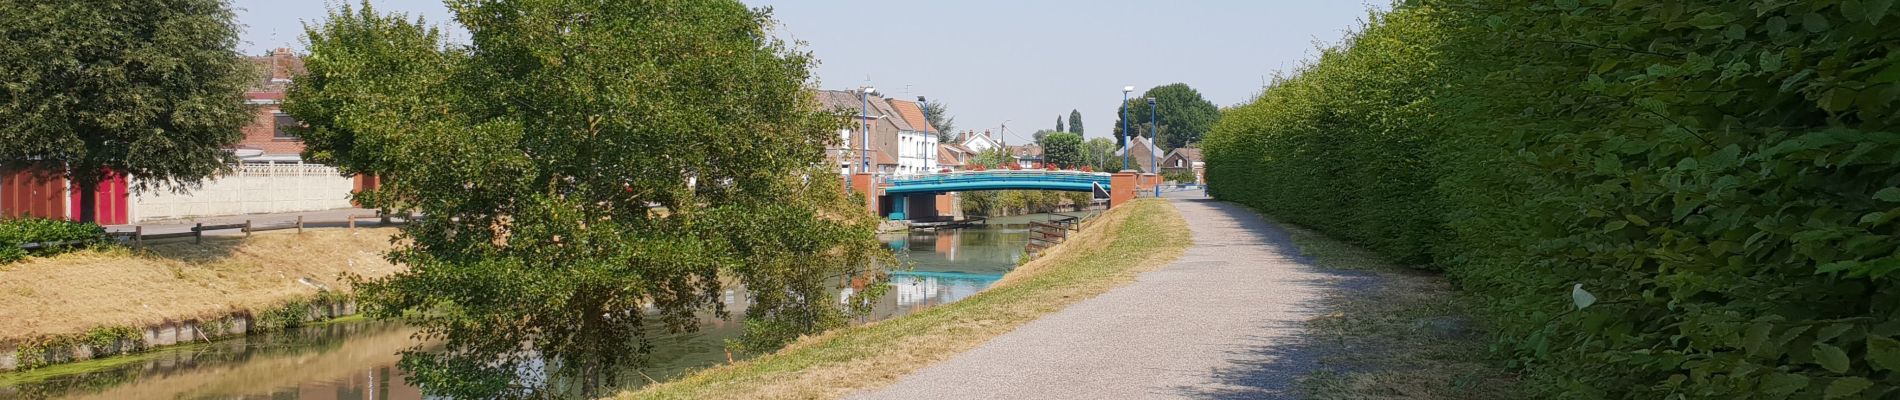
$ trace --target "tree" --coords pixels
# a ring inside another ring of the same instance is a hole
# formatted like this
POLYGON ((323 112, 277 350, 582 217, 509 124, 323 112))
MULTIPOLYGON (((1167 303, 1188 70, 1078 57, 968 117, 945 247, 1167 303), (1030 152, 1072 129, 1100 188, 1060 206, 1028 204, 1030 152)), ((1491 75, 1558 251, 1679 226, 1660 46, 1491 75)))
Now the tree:
POLYGON ((43 2, 19 0, 0 0, 0 65, 0 136, 0 162, 11 168, 63 164, 62 174, 71 180, 79 195, 80 221, 96 221, 96 190, 100 182, 116 174, 130 177, 138 191, 166 188, 181 192, 229 168, 235 157, 227 150, 242 138, 241 128, 252 120, 252 108, 244 104, 243 92, 256 72, 236 50, 238 30, 230 5, 218 0, 100 1, 43 2))
POLYGON ((1107 138, 1090 138, 1083 145, 1083 156, 1096 171, 1109 172, 1118 171, 1122 169, 1121 159, 1113 154, 1118 148, 1115 141, 1107 138))
POLYGON ((937 129, 940 143, 950 143, 954 142, 956 134, 954 132, 954 117, 948 116, 947 107, 942 102, 936 101, 930 101, 925 103, 922 107, 926 114, 927 122, 933 127, 937 129))
POLYGON ((1082 116, 1079 110, 1072 110, 1069 117, 1068 131, 1080 135, 1084 134, 1082 116))
MULTIPOLYGON (((327 19, 318 24, 305 26, 308 51, 322 56, 305 58, 306 76, 292 83, 281 109, 307 124, 297 132, 305 144, 304 159, 335 166, 344 174, 375 174, 396 160, 395 146, 407 137, 427 133, 415 124, 391 124, 386 121, 411 121, 415 116, 451 112, 452 105, 429 92, 443 90, 442 82, 451 75, 451 66, 459 64, 464 54, 444 49, 439 31, 419 18, 411 22, 398 15, 381 15, 366 1, 357 9, 346 4, 331 10, 327 19)), ((377 206, 372 194, 363 198, 371 207, 377 206)))
POLYGON ((1062 131, 1044 129, 1043 130, 1039 130, 1032 133, 1032 140, 1034 144, 1041 145, 1046 137, 1052 134, 1061 132, 1062 131))
MULTIPOLYGON (((835 172, 824 169, 824 147, 836 144, 845 119, 821 111, 807 85, 814 60, 771 37, 769 10, 753 10, 738 2, 681 0, 629 3, 495 0, 450 2, 459 20, 473 36, 466 52, 439 57, 450 62, 444 79, 389 83, 416 87, 388 88, 387 104, 414 105, 433 111, 396 120, 358 120, 371 111, 346 107, 312 131, 354 132, 356 145, 331 147, 330 151, 376 151, 381 155, 336 154, 336 160, 378 160, 373 167, 387 175, 374 197, 379 206, 411 208, 428 217, 404 227, 388 257, 410 269, 359 285, 357 292, 375 316, 401 318, 439 342, 437 349, 405 351, 402 364, 433 395, 452 397, 555 397, 570 394, 597 396, 622 376, 615 371, 642 363, 657 331, 694 331, 703 314, 728 317, 720 295, 735 283, 750 292, 740 350, 764 351, 803 335, 843 325, 867 310, 885 286, 872 268, 893 261, 875 235, 876 221, 842 190, 835 172), (545 387, 522 385, 518 372, 542 367, 545 387), (838 289, 855 288, 840 304, 838 289), (446 107, 414 98, 419 92, 446 107), (363 147, 366 138, 386 142, 363 147)), ((361 19, 312 28, 313 41, 349 45, 314 47, 311 59, 380 60, 369 53, 391 38, 417 38, 416 26, 388 18, 334 12, 331 17, 361 19)), ((383 74, 356 72, 301 93, 314 103, 332 97, 325 90, 369 90, 383 74)))
POLYGON ((1046 136, 1042 142, 1045 162, 1064 167, 1075 167, 1083 165, 1083 140, 1081 136, 1073 133, 1063 132, 1058 132, 1046 136))
POLYGON ((1130 131, 1152 140, 1155 136, 1154 130, 1145 127, 1159 116, 1159 129, 1163 134, 1157 142, 1164 150, 1183 147, 1190 143, 1197 143, 1221 116, 1219 108, 1202 97, 1199 92, 1183 83, 1176 83, 1148 89, 1140 98, 1130 99, 1118 113, 1118 119, 1114 131, 1117 137, 1122 137, 1121 111, 1126 111, 1130 131), (1156 99, 1156 104, 1152 108, 1146 103, 1148 98, 1156 99), (1136 126, 1144 127, 1137 130, 1136 126))
POLYGON ((1056 126, 1055 131, 1062 132, 1067 132, 1067 129, 1065 128, 1063 118, 1059 115, 1056 121, 1056 126))

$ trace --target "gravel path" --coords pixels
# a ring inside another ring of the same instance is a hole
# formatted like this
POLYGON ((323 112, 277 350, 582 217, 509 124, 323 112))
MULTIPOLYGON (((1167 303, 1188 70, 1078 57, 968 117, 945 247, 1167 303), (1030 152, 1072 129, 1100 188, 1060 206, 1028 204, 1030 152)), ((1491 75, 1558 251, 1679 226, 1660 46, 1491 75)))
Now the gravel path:
POLYGON ((1196 191, 1170 200, 1188 223, 1195 243, 1180 259, 1160 269, 1140 275, 1135 282, 1038 319, 949 360, 925 368, 882 390, 852 396, 865 399, 1018 399, 1225 398, 1266 399, 1298 398, 1293 378, 1314 368, 1318 350, 1301 336, 1302 323, 1315 313, 1319 298, 1342 283, 1335 274, 1316 270, 1300 257, 1284 232, 1241 206, 1199 199, 1196 191))

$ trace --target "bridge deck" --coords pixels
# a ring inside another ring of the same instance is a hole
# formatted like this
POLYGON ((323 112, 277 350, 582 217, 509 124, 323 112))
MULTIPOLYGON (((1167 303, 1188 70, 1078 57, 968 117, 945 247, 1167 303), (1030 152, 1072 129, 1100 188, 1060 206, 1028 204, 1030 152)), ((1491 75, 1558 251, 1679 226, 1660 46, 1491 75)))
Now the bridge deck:
POLYGON ((1031 171, 965 171, 889 179, 885 192, 893 194, 910 193, 936 193, 960 191, 993 190, 1041 190, 1090 191, 1096 184, 1106 189, 1110 188, 1110 174, 1072 171, 1031 171))

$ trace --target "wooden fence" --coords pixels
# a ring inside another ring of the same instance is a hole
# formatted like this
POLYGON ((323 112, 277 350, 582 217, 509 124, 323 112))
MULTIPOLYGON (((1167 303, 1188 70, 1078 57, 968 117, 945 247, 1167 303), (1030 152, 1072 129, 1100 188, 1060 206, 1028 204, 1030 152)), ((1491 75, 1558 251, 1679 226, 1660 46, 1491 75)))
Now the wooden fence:
MULTIPOLYGON (((304 216, 299 216, 293 221, 274 224, 256 224, 251 220, 238 223, 208 225, 198 222, 184 232, 145 234, 145 225, 135 226, 132 232, 107 232, 106 237, 123 244, 129 244, 135 248, 144 249, 146 241, 172 239, 192 238, 195 245, 202 243, 206 232, 219 231, 238 230, 248 237, 251 233, 258 232, 282 230, 295 230, 300 234, 307 226, 304 216)), ((378 225, 389 224, 392 217, 385 215, 350 215, 345 218, 346 228, 353 230, 357 228, 359 220, 376 220, 378 225)), ((25 243, 20 246, 26 250, 33 250, 82 244, 87 243, 82 241, 64 241, 56 242, 25 243)), ((405 223, 416 220, 416 216, 411 215, 402 218, 405 223)))
POLYGON ((1030 222, 1029 240, 1025 248, 1027 255, 1032 258, 1039 256, 1041 252, 1065 241, 1070 232, 1078 229, 1082 218, 1077 216, 1058 214, 1054 214, 1058 217, 1045 222, 1041 221, 1034 221, 1030 222))

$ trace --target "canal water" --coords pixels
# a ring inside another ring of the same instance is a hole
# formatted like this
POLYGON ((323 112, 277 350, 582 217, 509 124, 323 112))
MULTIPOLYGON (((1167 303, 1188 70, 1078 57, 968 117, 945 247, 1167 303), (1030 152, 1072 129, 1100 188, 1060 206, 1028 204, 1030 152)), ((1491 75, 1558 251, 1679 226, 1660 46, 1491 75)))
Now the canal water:
MULTIPOLYGON (((411 336, 417 329, 393 322, 366 321, 331 324, 154 351, 114 366, 90 367, 84 371, 27 380, 0 374, 0 399, 428 399, 416 386, 406 381, 397 364, 399 353, 415 344, 411 336)), ((1047 219, 1048 214, 992 219, 989 224, 956 230, 920 231, 880 236, 907 266, 893 271, 892 288, 873 309, 868 319, 884 319, 967 298, 1001 279, 1022 258, 1029 221, 1047 219)), ((728 290, 723 298, 735 315, 731 321, 707 317, 698 332, 660 335, 647 364, 638 374, 660 381, 676 378, 690 371, 726 363, 729 356, 724 343, 742 334, 741 316, 746 302, 744 290, 728 290)))

